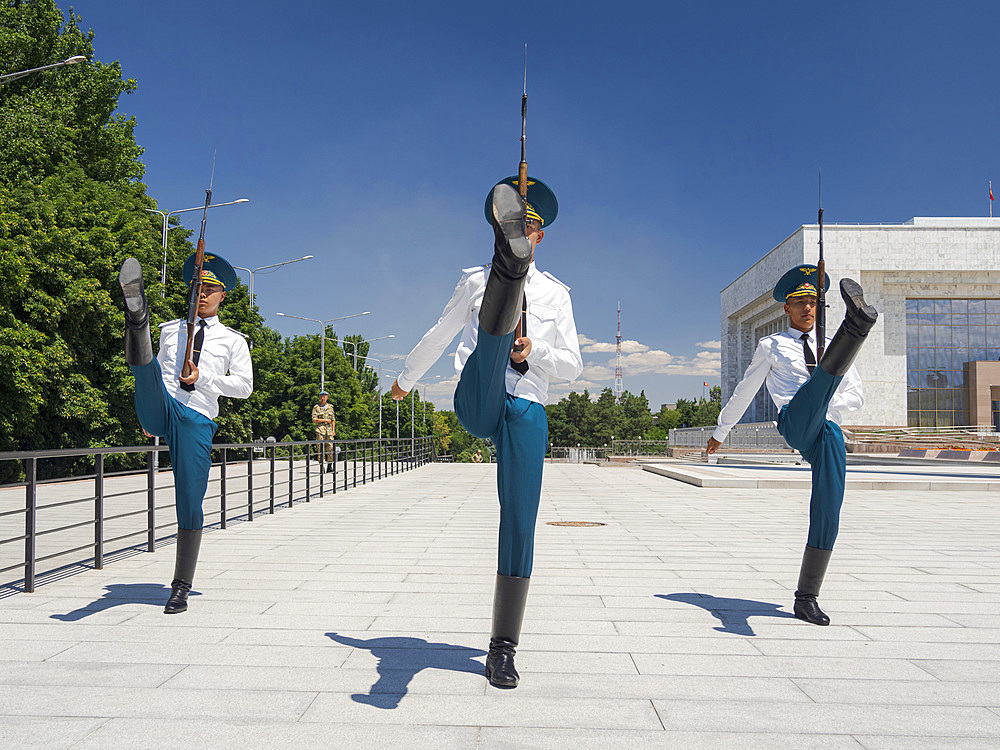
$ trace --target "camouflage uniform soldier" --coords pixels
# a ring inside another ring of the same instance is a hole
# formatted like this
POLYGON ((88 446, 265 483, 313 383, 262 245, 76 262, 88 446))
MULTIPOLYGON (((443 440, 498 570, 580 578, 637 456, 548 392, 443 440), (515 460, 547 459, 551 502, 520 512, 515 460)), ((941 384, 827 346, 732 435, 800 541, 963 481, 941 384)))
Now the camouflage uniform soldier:
POLYGON ((316 426, 315 430, 316 440, 329 441, 324 445, 327 462, 327 472, 333 472, 334 448, 332 441, 335 435, 335 428, 336 424, 334 411, 334 407, 328 403, 328 392, 324 390, 320 394, 320 403, 314 406, 312 410, 312 420, 316 426))

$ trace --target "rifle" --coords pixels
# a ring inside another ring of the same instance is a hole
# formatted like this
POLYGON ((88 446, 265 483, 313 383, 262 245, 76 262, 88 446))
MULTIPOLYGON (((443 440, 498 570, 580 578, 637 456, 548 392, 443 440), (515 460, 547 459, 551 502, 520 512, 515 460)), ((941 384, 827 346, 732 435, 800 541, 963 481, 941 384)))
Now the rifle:
POLYGON ((817 285, 816 334, 817 344, 817 363, 822 360, 825 349, 826 316, 825 265, 823 242, 823 217, 821 171, 820 170, 819 181, 819 205, 818 214, 819 236, 819 257, 817 267, 817 285))
MULTIPOLYGON (((525 44, 524 57, 524 70, 523 89, 521 105, 522 132, 520 140, 521 148, 521 156, 518 168, 518 190, 522 199, 527 203, 528 176, 526 158, 526 109, 527 105, 526 82, 526 66, 527 44, 525 44)), ((515 331, 515 340, 521 337, 525 324, 526 310, 522 309, 521 316, 515 331)), ((523 350, 523 344, 515 344, 512 351, 519 352, 523 350)), ((526 215, 524 219, 526 224, 526 215)))
POLYGON ((188 377, 192 371, 190 363, 192 356, 195 326, 202 288, 202 275, 204 264, 205 233, 207 220, 207 214, 211 201, 214 178, 215 156, 213 153, 213 164, 209 187, 206 191, 206 196, 199 236, 196 248, 195 266, 190 288, 186 321, 187 331, 187 341, 181 377, 188 377))

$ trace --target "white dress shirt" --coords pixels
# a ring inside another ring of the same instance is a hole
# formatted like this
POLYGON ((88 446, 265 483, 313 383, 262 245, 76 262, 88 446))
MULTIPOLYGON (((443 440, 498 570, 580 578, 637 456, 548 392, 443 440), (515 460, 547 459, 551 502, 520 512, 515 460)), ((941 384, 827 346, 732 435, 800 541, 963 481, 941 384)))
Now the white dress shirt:
MULTIPOLYGON (((733 426, 740 420, 762 384, 766 383, 767 390, 778 409, 788 403, 799 389, 810 377, 806 364, 801 331, 791 329, 761 339, 750 364, 725 407, 721 411, 718 418, 718 426, 712 437, 720 442, 725 440, 733 426)), ((860 409, 864 402, 861 379, 853 365, 845 375, 831 400, 826 418, 839 425, 847 413, 860 409)), ((815 359, 816 351, 815 330, 808 333, 809 345, 815 359)), ((828 336, 827 345, 832 340, 828 336)))
MULTIPOLYGON (((531 339, 531 350, 526 360, 530 368, 523 376, 508 365, 506 372, 506 392, 515 396, 545 405, 550 379, 573 380, 581 374, 583 366, 568 287, 547 272, 539 272, 532 262, 528 269, 525 287, 527 306, 527 329, 524 335, 531 339)), ((479 313, 488 277, 488 265, 465 270, 439 320, 423 337, 409 354, 397 382, 403 391, 410 391, 439 357, 460 330, 462 334, 455 357, 455 372, 460 373, 476 345, 479 329, 479 313)))
MULTIPOLYGON (((182 370, 187 341, 186 319, 178 319, 161 324, 160 346, 157 358, 160 364, 163 382, 168 393, 180 402, 213 420, 219 413, 218 400, 220 396, 246 398, 253 392, 253 374, 249 348, 243 336, 220 322, 217 315, 205 319, 205 334, 197 367, 199 374, 194 391, 186 391, 180 387, 179 377, 182 370)), ((196 336, 201 319, 197 319, 194 330, 196 336)))

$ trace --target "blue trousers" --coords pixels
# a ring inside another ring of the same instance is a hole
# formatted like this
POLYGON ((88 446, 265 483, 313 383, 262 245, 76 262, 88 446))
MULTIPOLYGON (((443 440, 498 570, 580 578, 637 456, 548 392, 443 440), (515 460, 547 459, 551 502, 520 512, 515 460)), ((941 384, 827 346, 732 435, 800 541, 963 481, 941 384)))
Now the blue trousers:
POLYGON ((514 337, 513 332, 504 336, 493 336, 480 329, 476 348, 465 364, 454 397, 456 415, 467 430, 477 437, 491 439, 496 447, 500 517, 497 572, 506 576, 529 577, 532 569, 534 533, 540 497, 544 457, 547 450, 548 432, 546 412, 542 404, 506 394, 505 373, 514 337))
POLYGON ((818 549, 832 550, 839 530, 839 519, 844 496, 846 475, 846 450, 842 431, 836 423, 826 419, 829 404, 843 376, 833 376, 817 366, 812 376, 779 413, 778 429, 791 447, 800 451, 812 468, 812 484, 810 506, 810 523, 807 544, 818 549))
POLYGON ((144 366, 129 365, 135 377, 135 409, 140 423, 147 432, 164 438, 169 447, 174 473, 177 521, 179 529, 190 530, 202 529, 204 522, 202 504, 207 489, 211 460, 211 443, 218 426, 212 420, 178 401, 168 393, 162 381, 161 370, 156 358, 144 366))

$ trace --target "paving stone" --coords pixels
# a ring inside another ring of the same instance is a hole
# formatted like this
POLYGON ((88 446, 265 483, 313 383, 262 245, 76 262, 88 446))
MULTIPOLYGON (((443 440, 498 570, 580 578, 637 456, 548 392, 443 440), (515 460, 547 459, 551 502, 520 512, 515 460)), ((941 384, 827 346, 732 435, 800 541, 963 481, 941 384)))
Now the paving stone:
POLYGON ((190 612, 172 617, 161 614, 174 555, 171 543, 39 585, 36 593, 0 597, 0 747, 173 747, 176 716, 186 714, 185 731, 205 747, 295 746, 396 747, 564 748, 655 747, 979 748, 1000 746, 1000 504, 983 502, 990 493, 848 490, 837 548, 820 600, 835 622, 826 629, 790 617, 807 518, 808 491, 697 489, 641 470, 562 465, 546 466, 533 577, 516 663, 523 679, 517 691, 496 690, 483 678, 496 562, 495 468, 434 464, 206 534, 190 612), (598 520, 608 525, 590 529, 547 526, 554 520, 598 520))

